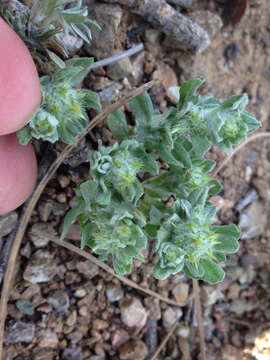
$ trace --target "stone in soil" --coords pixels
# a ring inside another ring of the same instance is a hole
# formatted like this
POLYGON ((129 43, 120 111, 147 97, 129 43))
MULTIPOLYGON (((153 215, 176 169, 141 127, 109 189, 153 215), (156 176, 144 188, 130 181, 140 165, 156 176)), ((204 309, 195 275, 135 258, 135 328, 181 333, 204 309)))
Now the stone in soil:
POLYGON ((203 296, 204 302, 205 307, 209 307, 215 304, 220 300, 224 299, 224 296, 220 289, 216 288, 218 287, 210 286, 204 286, 202 289, 203 296))
POLYGON ((235 209, 237 211, 241 213, 247 206, 251 204, 258 199, 259 196, 256 190, 254 189, 250 189, 252 190, 248 191, 244 198, 243 198, 236 204, 235 209))
POLYGON ((61 41, 63 42, 68 54, 68 57, 71 57, 75 55, 80 49, 83 45, 84 43, 82 39, 72 35, 67 34, 63 31, 59 33, 58 32, 57 37, 60 37, 61 41))
POLYGON ((63 187, 63 189, 66 188, 70 183, 70 177, 67 176, 63 174, 60 174, 57 179, 62 189, 63 187))
POLYGON ((229 287, 227 295, 227 299, 237 299, 237 298, 239 295, 240 290, 240 286, 239 284, 235 282, 236 283, 234 283, 229 287))
POLYGON ((28 263, 26 268, 23 274, 23 279, 32 283, 32 284, 51 281, 56 274, 57 270, 57 266, 54 261, 53 256, 50 252, 43 250, 37 250, 34 254, 28 263))
POLYGON ((222 351, 222 360, 238 360, 242 358, 241 352, 242 353, 241 349, 234 347, 228 344, 226 345, 225 345, 222 351))
POLYGON ((100 319, 96 319, 94 320, 92 325, 93 329, 95 329, 99 331, 99 330, 103 330, 109 327, 109 323, 107 321, 100 319))
POLYGON ((86 296, 87 295, 87 291, 85 289, 81 288, 80 288, 76 290, 74 294, 74 296, 78 298, 82 298, 86 296))
POLYGON ((250 266, 251 265, 255 265, 257 262, 257 256, 256 256, 252 254, 242 254, 240 258, 240 262, 241 266, 246 267, 250 266))
POLYGON ((75 344, 79 342, 83 337, 83 334, 78 330, 76 331, 74 331, 68 335, 68 339, 72 342, 71 343, 75 344))
MULTIPOLYGON (((134 73, 132 64, 129 58, 127 57, 115 63, 108 65, 107 70, 107 74, 110 79, 117 81, 122 80, 126 77, 134 76, 134 73)), ((113 54, 115 55, 120 52, 118 51, 113 54)))
MULTIPOLYGON (((45 348, 41 349, 37 347, 34 352, 33 355, 33 360, 54 360, 56 355, 55 352, 55 350, 47 348, 47 349, 45 348)), ((32 360, 32 358, 30 359, 32 360)))
POLYGON ((46 331, 42 331, 39 337, 39 341, 38 343, 39 347, 44 348, 56 348, 58 345, 58 339, 57 334, 49 330, 44 330, 46 331))
POLYGON ((178 303, 182 304, 186 303, 187 299, 188 299, 189 289, 189 285, 185 283, 180 283, 174 287, 172 291, 175 298, 178 303))
POLYGON ((28 259, 31 257, 32 251, 31 246, 29 241, 21 248, 20 253, 20 254, 28 259))
POLYGON ((14 211, 13 211, 3 216, 0 216, 0 237, 3 237, 9 234, 14 229, 16 225, 18 220, 18 216, 16 212, 14 211))
POLYGON ((192 3, 192 0, 168 0, 167 2, 172 4, 181 6, 182 7, 187 8, 191 7, 192 3))
POLYGON ((181 337, 186 339, 187 338, 190 336, 190 329, 189 327, 184 325, 180 325, 177 329, 176 331, 176 335, 180 336, 181 337))
POLYGON ((101 31, 95 27, 91 27, 92 36, 92 40, 90 45, 86 44, 85 47, 89 55, 93 56, 97 59, 100 59, 112 56, 119 40, 119 33, 120 31, 119 26, 122 18, 123 10, 119 5, 115 5, 101 4, 97 1, 92 0, 88 1, 89 11, 89 17, 93 19, 100 25, 102 29, 101 31))
POLYGON ((164 327, 167 328, 171 327, 173 325, 182 317, 183 313, 181 309, 179 308, 168 307, 164 312, 162 315, 162 322, 164 327))
POLYGON ((146 323, 147 317, 147 313, 141 302, 138 298, 129 296, 126 296, 122 302, 120 307, 121 315, 122 322, 127 326, 131 328, 135 328, 138 330, 142 328, 146 323))
POLYGON ((66 324, 67 325, 71 327, 75 325, 77 320, 77 311, 75 310, 73 310, 67 318, 65 322, 66 324))
POLYGON ((16 343, 20 342, 31 343, 35 336, 35 325, 30 323, 26 323, 19 321, 11 321, 7 326, 5 330, 5 334, 4 341, 6 343, 16 343))
POLYGON ((29 236, 36 248, 46 247, 47 246, 49 242, 51 237, 56 238, 56 234, 52 226, 48 224, 44 223, 35 223, 30 229, 28 233, 29 236))
POLYGON ((77 262, 76 267, 78 271, 89 279, 91 279, 95 277, 95 276, 99 274, 99 267, 95 264, 89 260, 85 261, 77 262))
POLYGON ((167 96, 170 101, 174 104, 178 104, 180 96, 179 97, 179 93, 180 87, 178 86, 170 86, 167 90, 167 96))
POLYGON ((231 312, 236 314, 237 316, 241 316, 246 312, 252 311, 253 310, 260 306, 259 305, 255 303, 251 302, 249 302, 245 299, 243 299, 239 298, 239 299, 234 300, 231 305, 230 310, 231 312))
POLYGON ((130 337, 127 331, 123 329, 117 329, 113 331, 111 335, 111 343, 114 348, 118 348, 129 340, 130 337))
POLYGON ((59 203, 55 202, 53 205, 53 209, 52 211, 55 216, 60 216, 64 215, 69 208, 69 206, 65 203, 59 203))
POLYGON ((160 63, 156 70, 154 72, 152 76, 152 79, 157 81, 161 84, 165 91, 171 87, 173 87, 178 86, 178 82, 177 77, 174 71, 169 65, 162 63, 160 63))
POLYGON ((160 320, 161 316, 160 302, 158 299, 150 297, 146 297, 144 300, 144 303, 147 309, 148 314, 151 319, 160 320))
POLYGON ((120 83, 112 81, 113 82, 110 82, 108 87, 104 88, 102 91, 98 92, 98 93, 101 103, 110 103, 117 100, 120 96, 120 90, 122 89, 122 85, 120 83))
POLYGON ((82 358, 81 354, 78 350, 71 348, 66 348, 63 352, 62 357, 61 355, 61 360, 82 360, 82 358))
POLYGON ((43 222, 47 222, 51 213, 53 209, 53 201, 49 200, 47 201, 41 201, 38 206, 38 210, 40 217, 40 218, 43 222))
POLYGON ((16 302, 16 306, 21 313, 31 316, 34 315, 34 311, 35 312, 33 304, 28 300, 22 299, 21 299, 16 302))
POLYGON ((135 360, 133 359, 140 360, 144 360, 148 354, 148 350, 145 344, 141 340, 135 339, 124 344, 119 350, 119 356, 121 360, 135 360))
POLYGON ((242 232, 241 238, 244 239, 248 239, 256 237, 261 235, 264 233, 265 227, 267 223, 267 213, 265 212, 265 208, 262 202, 260 201, 255 201, 243 212, 240 215, 239 227, 242 232))
POLYGON ((69 296, 67 294, 64 290, 57 290, 49 294, 47 301, 49 303, 48 304, 52 306, 56 314, 60 316, 64 314, 68 311, 70 304, 69 296))
POLYGON ((123 291, 120 283, 117 284, 111 283, 107 285, 106 289, 106 293, 107 297, 110 302, 116 302, 122 299, 123 295, 123 291))
POLYGON ((203 10, 200 10, 192 12, 190 16, 192 20, 203 28, 208 34, 210 39, 213 39, 220 31, 223 25, 223 23, 220 17, 216 14, 212 12, 203 10))

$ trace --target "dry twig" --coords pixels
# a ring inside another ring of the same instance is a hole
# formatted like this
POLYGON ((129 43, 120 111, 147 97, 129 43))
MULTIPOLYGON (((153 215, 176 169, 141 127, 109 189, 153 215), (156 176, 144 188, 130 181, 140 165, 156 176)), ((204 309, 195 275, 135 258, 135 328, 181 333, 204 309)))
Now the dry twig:
POLYGON ((169 331, 162 341, 153 355, 150 360, 154 360, 157 359, 157 358, 159 354, 165 346, 167 342, 175 330, 178 324, 177 321, 170 329, 169 331))
MULTIPOLYGON (((28 205, 22 215, 18 230, 15 237, 12 247, 7 267, 5 274, 0 303, 0 359, 4 360, 3 357, 3 342, 5 321, 7 314, 7 305, 15 267, 17 257, 21 244, 24 235, 32 213, 44 189, 66 157, 71 153, 74 148, 74 145, 67 145, 50 167, 45 175, 37 186, 32 196, 29 201, 28 205)), ((150 88, 153 83, 149 82, 132 91, 115 103, 109 106, 92 120, 86 129, 86 133, 90 131, 99 123, 100 123, 110 115, 114 111, 126 104, 133 98, 139 95, 150 88)), ((84 138, 85 134, 75 139, 79 142, 84 138)))
MULTIPOLYGON (((55 237, 51 237, 50 240, 58 245, 66 248, 89 260, 104 270, 120 280, 120 281, 126 285, 144 293, 148 295, 156 298, 164 302, 174 306, 182 307, 185 305, 182 303, 178 303, 174 301, 162 296, 155 292, 149 289, 141 287, 136 283, 129 279, 122 276, 116 275, 113 269, 109 266, 103 262, 99 261, 96 257, 89 253, 85 251, 80 249, 76 246, 64 241, 60 241, 55 237)), ((48 238, 48 233, 47 236, 48 238)))

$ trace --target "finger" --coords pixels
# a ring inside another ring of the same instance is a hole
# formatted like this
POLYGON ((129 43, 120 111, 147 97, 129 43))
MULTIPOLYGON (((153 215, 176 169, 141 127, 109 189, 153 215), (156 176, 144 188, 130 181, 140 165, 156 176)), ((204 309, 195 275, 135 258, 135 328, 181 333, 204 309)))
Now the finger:
POLYGON ((28 122, 39 107, 41 99, 41 94, 39 78, 35 65, 27 48, 23 42, 13 30, 0 18, 0 135, 8 134, 16 131, 23 127, 28 122))
POLYGON ((37 175, 37 164, 32 145, 23 146, 19 144, 16 134, 9 135, 0 136, 0 216, 20 206, 31 194, 35 186, 37 175))

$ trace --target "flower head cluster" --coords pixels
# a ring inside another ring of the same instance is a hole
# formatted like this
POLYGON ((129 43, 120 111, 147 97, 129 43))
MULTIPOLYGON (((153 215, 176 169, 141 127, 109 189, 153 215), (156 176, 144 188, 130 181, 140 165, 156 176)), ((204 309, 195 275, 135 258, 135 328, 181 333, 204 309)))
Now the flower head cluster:
POLYGON ((94 180, 98 182, 104 192, 111 191, 115 191, 122 196, 124 200, 136 203, 139 198, 143 195, 143 188, 137 176, 140 171, 146 171, 154 174, 158 174, 158 166, 155 158, 144 150, 142 145, 135 140, 125 140, 120 143, 116 143, 112 146, 108 147, 99 146, 99 151, 91 151, 89 154, 90 168, 90 172, 94 180))
POLYGON ((178 272, 183 269, 186 274, 194 278, 199 278, 212 283, 220 281, 224 278, 224 271, 215 263, 226 259, 225 253, 234 253, 239 249, 238 240, 240 233, 234 225, 224 226, 223 227, 211 226, 211 221, 215 213, 215 206, 209 203, 193 205, 187 200, 181 200, 175 202, 170 210, 171 214, 164 222, 157 234, 157 239, 156 250, 161 258, 155 268, 154 273, 157 278, 163 279, 170 275, 178 272), (208 266, 211 266, 211 272, 208 271, 208 266))
POLYGON ((144 261, 139 251, 147 247, 147 238, 144 231, 142 230, 145 224, 145 219, 142 213, 135 209, 132 203, 123 202, 118 197, 113 195, 107 196, 100 187, 98 183, 93 180, 88 180, 77 189, 77 205, 66 215, 62 237, 64 237, 73 219, 77 217, 82 229, 82 248, 86 245, 90 247, 97 254, 101 260, 106 260, 111 253, 115 270, 119 274, 124 274, 131 271, 134 258, 144 261))
POLYGON ((18 132, 18 137, 21 144, 25 145, 33 138, 46 140, 53 143, 60 140, 68 144, 76 144, 75 136, 84 134, 89 121, 86 108, 93 108, 100 111, 100 102, 97 94, 89 89, 75 89, 74 86, 85 77, 93 60, 90 58, 81 58, 79 59, 73 59, 66 62, 66 67, 56 71, 52 80, 47 76, 41 78, 42 99, 42 103, 40 108, 32 118, 27 126, 18 132))

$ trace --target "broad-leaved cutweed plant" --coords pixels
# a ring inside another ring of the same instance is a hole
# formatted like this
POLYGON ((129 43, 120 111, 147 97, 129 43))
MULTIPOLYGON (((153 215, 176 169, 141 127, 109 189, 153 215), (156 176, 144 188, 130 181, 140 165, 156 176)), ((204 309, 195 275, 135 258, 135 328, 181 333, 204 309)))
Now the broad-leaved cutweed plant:
POLYGON ((76 89, 75 86, 82 81, 89 71, 89 68, 93 61, 93 58, 73 58, 65 62, 65 67, 56 71, 53 77, 45 76, 40 79, 42 95, 42 103, 40 108, 25 127, 16 133, 21 144, 25 145, 33 138, 45 140, 49 141, 53 143, 60 140, 68 144, 76 144, 75 136, 84 134, 89 121, 86 108, 92 108, 99 111, 101 108, 98 95, 94 92, 88 89, 76 89))
POLYGON ((215 226, 211 224, 216 212, 216 207, 207 200, 209 195, 220 193, 221 187, 218 181, 208 174, 215 165, 215 161, 204 158, 206 153, 213 144, 224 151, 232 151, 233 146, 246 139, 247 135, 261 125, 246 109, 247 95, 232 96, 223 102, 217 99, 196 94, 198 87, 205 81, 199 77, 186 82, 181 86, 179 105, 162 114, 154 109, 149 95, 145 93, 132 100, 129 107, 134 116, 136 125, 128 126, 123 112, 119 109, 108 118, 108 126, 118 142, 107 148, 99 144, 98 151, 89 151, 90 178, 77 189, 76 205, 67 213, 61 238, 64 238, 72 221, 77 217, 82 229, 82 248, 87 245, 104 261, 111 254, 115 272, 122 275, 131 271, 134 257, 143 261, 141 250, 146 248, 148 238, 154 240, 154 251, 159 258, 154 270, 154 276, 159 279, 163 279, 182 270, 190 277, 213 283, 223 280, 225 273, 218 263, 226 261, 226 254, 236 252, 239 247, 238 241, 240 233, 235 225, 215 226))

